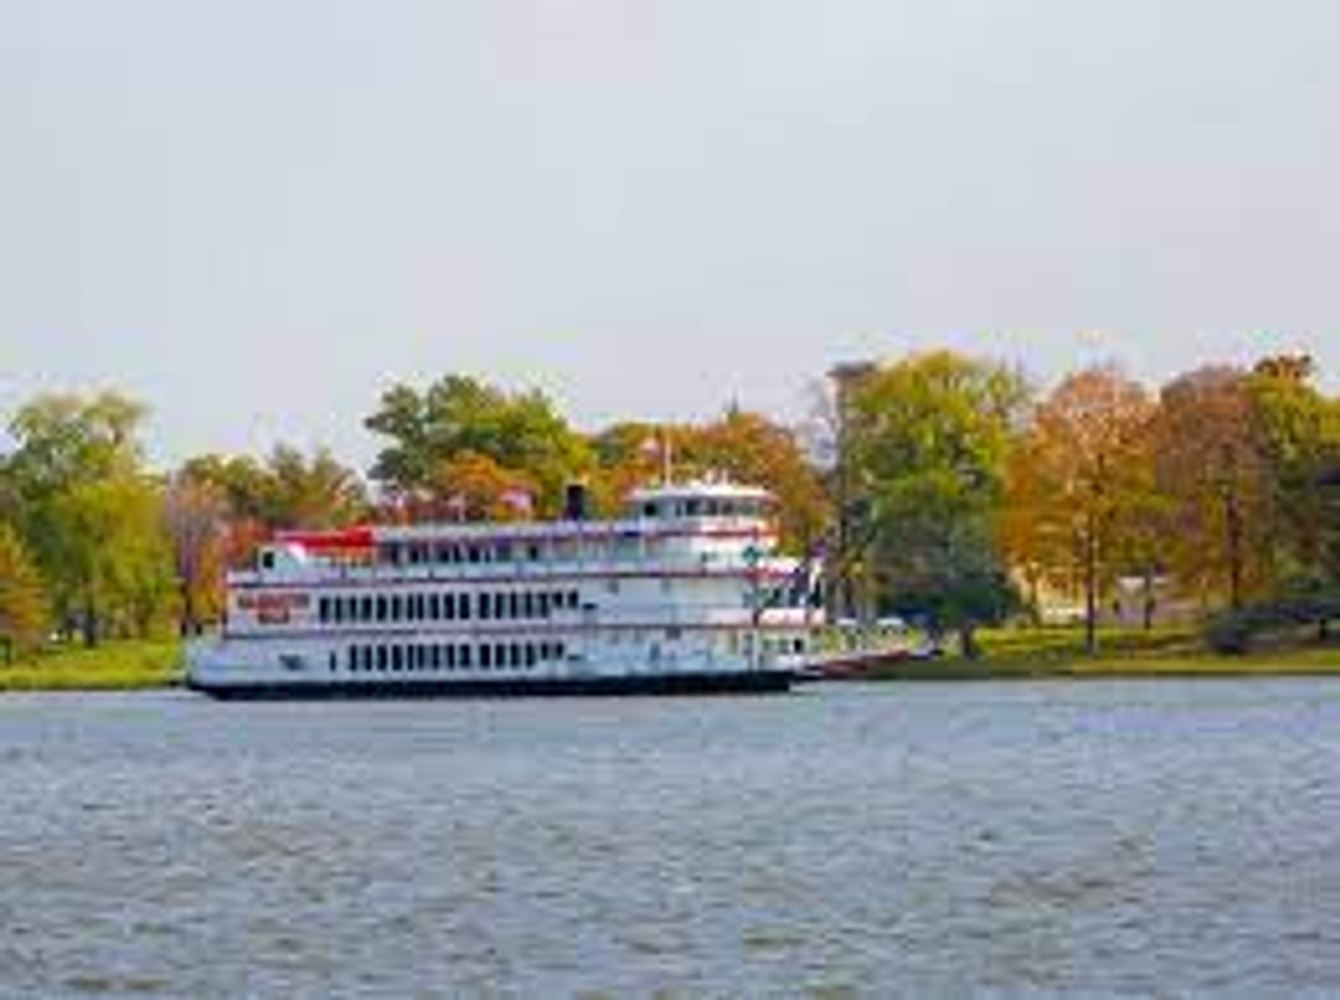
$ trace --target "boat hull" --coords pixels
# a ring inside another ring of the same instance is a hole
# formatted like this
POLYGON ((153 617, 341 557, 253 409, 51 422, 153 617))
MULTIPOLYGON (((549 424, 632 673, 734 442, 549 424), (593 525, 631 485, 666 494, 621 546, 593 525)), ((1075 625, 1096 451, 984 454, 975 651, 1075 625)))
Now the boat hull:
POLYGON ((188 677, 187 687, 220 700, 418 699, 423 698, 496 698, 684 695, 778 693, 789 691, 794 675, 788 670, 751 670, 747 671, 543 678, 453 679, 421 678, 412 679, 304 682, 265 681, 261 682, 214 683, 188 677))

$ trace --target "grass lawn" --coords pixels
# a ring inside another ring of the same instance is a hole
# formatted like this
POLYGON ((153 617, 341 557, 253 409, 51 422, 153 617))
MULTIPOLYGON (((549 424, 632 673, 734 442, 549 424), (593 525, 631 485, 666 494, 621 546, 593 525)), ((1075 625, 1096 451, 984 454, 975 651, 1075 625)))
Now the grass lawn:
POLYGON ((72 646, 45 651, 9 665, 0 664, 0 691, 47 690, 123 690, 165 687, 178 682, 182 676, 181 645, 177 640, 163 641, 113 641, 92 649, 72 646))
POLYGON ((1092 657, 1085 654, 1082 629, 988 629, 978 635, 985 655, 975 661, 952 655, 933 660, 895 662, 879 667, 872 676, 891 679, 968 679, 1062 677, 1212 677, 1332 674, 1340 676, 1340 642, 1327 645, 1302 644, 1262 649, 1243 656, 1224 656, 1207 649, 1195 631, 1174 629, 1100 631, 1098 653, 1092 657))

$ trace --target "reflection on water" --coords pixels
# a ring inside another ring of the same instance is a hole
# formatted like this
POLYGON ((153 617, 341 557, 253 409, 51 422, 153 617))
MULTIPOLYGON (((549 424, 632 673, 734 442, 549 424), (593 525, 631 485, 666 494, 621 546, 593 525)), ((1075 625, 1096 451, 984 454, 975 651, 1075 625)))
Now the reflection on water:
POLYGON ((0 704, 0 994, 439 995, 858 995, 972 992, 1290 992, 1340 990, 1340 685, 1323 680, 1262 682, 829 686, 775 698, 334 704, 222 705, 184 694, 13 696, 0 704))

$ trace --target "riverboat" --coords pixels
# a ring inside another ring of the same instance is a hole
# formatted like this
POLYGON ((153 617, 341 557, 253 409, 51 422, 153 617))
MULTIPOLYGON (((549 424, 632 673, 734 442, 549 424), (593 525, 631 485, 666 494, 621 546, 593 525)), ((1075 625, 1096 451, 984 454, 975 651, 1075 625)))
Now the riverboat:
POLYGON ((605 521, 586 518, 584 489, 570 488, 563 518, 550 522, 448 523, 372 526, 329 532, 285 531, 257 549, 253 567, 228 573, 225 623, 217 635, 193 642, 188 649, 188 687, 219 698, 282 698, 653 694, 784 691, 809 658, 814 632, 823 622, 811 563, 778 554, 771 496, 762 490, 725 482, 699 481, 634 491, 623 516, 605 521))

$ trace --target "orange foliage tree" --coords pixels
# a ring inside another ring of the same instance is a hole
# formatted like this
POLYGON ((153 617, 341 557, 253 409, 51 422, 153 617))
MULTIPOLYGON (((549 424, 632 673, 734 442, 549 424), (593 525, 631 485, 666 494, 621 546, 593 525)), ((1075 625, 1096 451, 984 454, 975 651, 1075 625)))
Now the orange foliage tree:
POLYGON ((1087 644, 1091 652, 1096 646, 1096 626, 1100 606, 1122 572, 1129 571, 1139 538, 1147 531, 1154 490, 1149 434, 1156 406, 1142 387, 1111 367, 1096 367, 1070 375, 1035 409, 1031 426, 1009 459, 1007 475, 1007 514, 1004 519, 1005 543, 1014 563, 1034 588, 1040 583, 1083 593, 1087 644))

